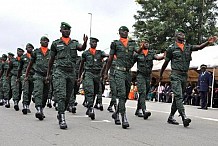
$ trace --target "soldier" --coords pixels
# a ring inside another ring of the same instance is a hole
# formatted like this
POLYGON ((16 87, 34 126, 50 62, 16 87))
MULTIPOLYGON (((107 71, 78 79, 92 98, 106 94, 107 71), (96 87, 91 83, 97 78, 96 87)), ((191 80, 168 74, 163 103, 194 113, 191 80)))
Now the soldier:
POLYGON ((27 81, 24 81, 25 74, 28 64, 30 61, 32 52, 34 48, 35 47, 31 44, 29 42, 26 46, 27 53, 22 56, 21 57, 21 58, 18 70, 17 77, 17 81, 21 81, 22 82, 23 94, 23 98, 22 105, 23 103, 23 108, 22 110, 23 114, 27 114, 28 112, 30 113, 29 105, 30 105, 32 94, 34 87, 33 81, 34 69, 32 68, 29 73, 27 81), (22 76, 22 79, 19 78, 22 76))
POLYGON ((76 96, 79 90, 80 86, 80 85, 77 84, 79 69, 79 68, 81 60, 81 56, 77 56, 76 59, 77 57, 76 61, 76 65, 75 69, 76 77, 74 85, 73 94, 72 98, 70 99, 73 100, 69 102, 74 104, 73 105, 69 105, 68 110, 69 112, 76 113, 76 108, 77 104, 76 100, 76 96))
POLYGON ((14 103, 14 108, 17 112, 19 109, 19 102, 21 98, 22 91, 22 87, 21 82, 16 80, 17 78, 18 69, 21 58, 22 54, 23 56, 24 50, 20 48, 17 48, 17 56, 16 58, 12 58, 10 62, 9 63, 9 67, 6 74, 6 76, 8 79, 10 74, 11 76, 11 82, 12 96, 14 103))
POLYGON ((147 111, 146 108, 145 100, 150 88, 150 82, 152 70, 153 64, 153 60, 160 60, 164 59, 164 56, 157 56, 154 51, 150 49, 149 44, 149 39, 147 38, 143 38, 141 44, 142 45, 143 43, 144 47, 144 48, 141 53, 137 54, 134 55, 134 63, 137 62, 137 84, 139 95, 137 107, 135 114, 136 115, 139 117, 144 117, 144 119, 147 119, 151 114, 151 112, 147 111))
MULTIPOLYGON (((4 104, 4 98, 3 85, 3 80, 0 75, 0 106, 3 106, 4 104)), ((2 70, 2 65, 3 65, 7 58, 7 55, 3 54, 1 58, 0 56, 0 74, 2 70)))
POLYGON ((212 88, 212 78, 211 74, 207 71, 206 72, 207 66, 203 64, 199 67, 201 68, 201 73, 199 75, 198 79, 198 83, 197 88, 199 89, 201 100, 201 107, 197 109, 202 109, 207 110, 207 100, 208 92, 210 92, 212 88))
POLYGON ((107 64, 106 69, 104 74, 104 78, 107 79, 108 74, 107 76, 108 71, 111 66, 114 56, 115 55, 117 56, 114 74, 115 76, 116 85, 117 89, 117 96, 119 100, 118 106, 118 110, 117 111, 113 113, 112 117, 115 121, 115 124, 120 124, 119 113, 121 113, 122 121, 122 128, 126 129, 129 125, 129 124, 126 117, 126 110, 125 105, 127 98, 128 100, 128 95, 130 90, 131 80, 130 70, 133 64, 133 55, 134 51, 139 52, 141 52, 143 46, 141 46, 140 50, 135 41, 127 39, 129 30, 126 26, 121 26, 119 29, 120 40, 116 40, 111 43, 110 50, 110 55, 107 64))
POLYGON ((11 74, 9 73, 7 77, 7 71, 9 67, 9 62, 14 58, 14 54, 10 52, 8 54, 8 60, 5 61, 2 67, 2 71, 1 76, 3 75, 3 90, 5 101, 6 102, 5 105, 6 108, 10 108, 10 100, 12 97, 11 82, 11 74))
POLYGON ((51 46, 51 50, 50 57, 47 74, 47 81, 49 80, 50 76, 50 72, 54 62, 55 60, 55 69, 53 81, 54 81, 55 96, 58 98, 58 113, 57 117, 59 121, 60 130, 61 129, 66 129, 67 127, 66 121, 65 118, 65 111, 68 105, 68 103, 73 106, 73 103, 69 103, 69 101, 74 101, 71 99, 73 95, 73 90, 76 77, 75 71, 75 67, 77 54, 77 50, 82 51, 86 49, 87 41, 88 37, 84 34, 83 39, 84 42, 83 45, 79 44, 77 40, 72 40, 70 37, 71 30, 71 26, 67 23, 63 22, 61 24, 60 32, 62 33, 62 37, 61 38, 54 41, 53 42, 51 46))
POLYGON ((202 45, 190 45, 185 43, 185 31, 182 29, 177 29, 175 33, 175 43, 171 45, 170 45, 166 52, 165 62, 164 63, 161 69, 160 74, 160 82, 162 78, 162 75, 169 62, 171 61, 171 69, 172 67, 171 75, 171 79, 172 91, 174 95, 174 99, 171 108, 171 112, 170 114, 167 122, 170 124, 174 124, 178 125, 179 123, 173 118, 175 113, 176 113, 177 109, 182 119, 184 127, 188 127, 191 122, 191 119, 187 118, 185 112, 185 110, 183 104, 183 95, 186 84, 187 78, 187 74, 189 67, 191 59, 191 54, 193 51, 197 51, 202 49, 210 44, 215 42, 217 39, 217 37, 210 37, 207 42, 200 44, 202 45))
POLYGON ((27 67, 27 69, 25 75, 25 82, 29 80, 29 77, 31 77, 31 73, 30 72, 32 68, 33 64, 34 66, 35 74, 33 75, 34 81, 34 91, 35 103, 35 107, 37 111, 35 115, 35 117, 39 119, 39 120, 43 120, 45 117, 43 111, 44 107, 45 107, 48 95, 49 89, 49 84, 46 83, 45 80, 48 67, 49 54, 50 50, 48 48, 49 39, 45 36, 42 36, 40 40, 41 47, 34 50, 31 55, 31 59, 27 67))
POLYGON ((82 54, 82 58, 79 71, 79 82, 81 82, 81 76, 83 68, 84 68, 83 86, 85 93, 85 98, 86 98, 88 103, 87 105, 87 109, 86 114, 93 120, 95 119, 95 115, 93 107, 94 103, 95 97, 99 92, 100 81, 101 75, 101 70, 103 66, 103 58, 109 56, 107 55, 106 55, 104 51, 98 50, 96 50, 97 45, 98 44, 96 43, 100 41, 96 38, 92 37, 90 39, 90 48, 82 54))

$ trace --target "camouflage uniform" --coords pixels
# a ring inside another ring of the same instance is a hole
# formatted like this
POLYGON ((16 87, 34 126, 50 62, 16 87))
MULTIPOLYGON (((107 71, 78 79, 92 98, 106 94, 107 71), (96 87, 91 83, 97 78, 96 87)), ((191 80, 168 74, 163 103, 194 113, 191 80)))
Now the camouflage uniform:
POLYGON ((29 106, 31 101, 32 93, 33 95, 34 85, 33 80, 34 70, 33 68, 31 69, 28 76, 28 80, 26 81, 24 81, 24 79, 26 71, 29 61, 30 63, 30 58, 31 57, 27 56, 27 54, 25 54, 21 56, 21 60, 20 62, 19 69, 23 70, 22 71, 22 76, 21 81, 22 81, 23 97, 23 102, 22 100, 23 105, 25 105, 29 106))
POLYGON ((53 80, 55 92, 55 96, 57 97, 58 103, 58 113, 63 115, 65 111, 68 104, 73 105, 73 103, 69 103, 69 101, 73 102, 73 100, 69 98, 74 98, 73 92, 76 76, 75 70, 77 53, 77 46, 79 45, 78 41, 74 40, 70 40, 69 44, 67 45, 61 40, 63 39, 59 39, 55 41, 54 41, 51 46, 51 51, 50 55, 56 57, 55 60, 55 70, 53 74, 54 76, 53 80))
MULTIPOLYGON (((146 107, 145 100, 148 93, 150 89, 150 79, 152 71, 153 63, 154 58, 155 60, 155 53, 153 50, 149 50, 147 55, 146 56, 142 53, 134 55, 134 62, 137 62, 137 85, 139 94, 137 110, 143 109, 142 110, 144 115, 145 120, 146 119, 148 118, 148 114, 150 117, 150 113, 146 112, 146 107)), ((137 113, 138 111, 137 112, 136 110, 136 115, 140 116, 144 116, 141 113, 137 113)))
POLYGON ((88 109, 92 108, 93 106, 96 94, 97 94, 100 92, 99 89, 101 85, 100 86, 100 81, 101 75, 100 75, 102 67, 103 67, 103 63, 102 59, 107 56, 106 55, 105 52, 104 52, 100 50, 96 50, 96 51, 95 55, 91 54, 89 49, 88 51, 83 52, 82 56, 82 60, 85 60, 84 71, 83 87, 85 92, 85 98, 87 99, 88 105, 87 104, 88 109))
POLYGON ((35 49, 31 55, 31 60, 34 64, 34 66, 35 74, 33 75, 34 81, 34 88, 35 106, 36 108, 40 107, 43 108, 45 107, 48 95, 49 89, 50 89, 49 84, 45 83, 45 79, 48 67, 49 54, 50 50, 47 51, 45 55, 42 53, 41 48, 37 48, 39 49, 35 49))
POLYGON ((114 71, 114 75, 116 83, 117 91, 117 96, 119 100, 118 107, 118 109, 119 113, 124 114, 126 110, 125 105, 127 98, 128 100, 128 96, 130 89, 131 83, 131 79, 130 70, 133 64, 133 53, 138 50, 138 47, 135 41, 130 41, 129 40, 128 45, 126 48, 120 41, 116 40, 113 43, 112 41, 112 46, 114 46, 110 51, 110 55, 115 55, 117 56, 115 69, 114 71))

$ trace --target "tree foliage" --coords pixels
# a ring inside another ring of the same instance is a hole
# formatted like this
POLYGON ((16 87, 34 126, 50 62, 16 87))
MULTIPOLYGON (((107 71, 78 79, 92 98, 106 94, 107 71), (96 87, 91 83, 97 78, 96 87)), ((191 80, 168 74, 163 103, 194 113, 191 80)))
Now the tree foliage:
POLYGON ((186 37, 186 42, 192 44, 199 44, 206 40, 210 36, 216 34, 217 30, 216 23, 216 18, 218 14, 217 0, 136 0, 136 3, 141 6, 141 10, 138 10, 136 15, 134 17, 136 21, 133 26, 135 30, 134 32, 134 36, 139 39, 147 35, 154 49, 165 49, 173 40, 176 27, 177 28, 182 28, 187 32, 186 37))

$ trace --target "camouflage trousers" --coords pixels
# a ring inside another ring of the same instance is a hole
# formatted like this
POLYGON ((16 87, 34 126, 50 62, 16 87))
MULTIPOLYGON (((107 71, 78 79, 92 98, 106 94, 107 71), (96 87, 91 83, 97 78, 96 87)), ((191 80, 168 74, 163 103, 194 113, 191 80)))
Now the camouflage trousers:
POLYGON ((111 97, 110 106, 116 105, 117 103, 116 99, 117 97, 117 90, 115 78, 113 74, 110 74, 109 78, 111 93, 111 97))
POLYGON ((131 77, 130 72, 125 71, 115 70, 115 78, 117 90, 117 97, 119 100, 118 105, 118 109, 119 113, 124 114, 126 110, 125 104, 127 99, 128 99, 128 95, 130 91, 131 83, 131 77))
POLYGON ((171 81, 172 91, 174 95, 174 99, 171 107, 171 116, 172 114, 173 116, 178 109, 179 114, 182 115, 185 111, 183 104, 183 94, 186 86, 187 80, 187 74, 177 74, 172 72, 171 76, 169 77, 171 77, 171 81))
POLYGON ((43 76, 37 73, 35 73, 33 77, 34 79, 34 90, 33 92, 35 100, 35 107, 40 107, 44 108, 46 104, 48 96, 49 90, 50 89, 49 84, 48 85, 45 81, 45 76, 43 76))
POLYGON ((88 103, 88 108, 93 107, 94 102, 95 98, 95 96, 99 93, 100 83, 100 73, 96 74, 95 74, 91 72, 86 71, 84 75, 83 83, 83 87, 85 92, 85 97, 88 103))
POLYGON ((149 91, 150 87, 150 77, 148 77, 142 74, 138 73, 137 76, 137 84, 139 96, 138 101, 137 109, 145 109, 146 111, 146 97, 149 91))
POLYGON ((54 85, 54 95, 56 100, 57 98, 58 104, 58 112, 59 114, 63 114, 67 108, 68 104, 71 105, 73 105, 73 99, 70 98, 74 98, 73 95, 74 97, 73 91, 75 83, 75 72, 67 72, 62 70, 58 68, 57 67, 54 73, 53 83, 54 85))
POLYGON ((3 95, 5 99, 6 100, 10 100, 12 97, 11 82, 11 78, 10 76, 7 80, 6 76, 3 76, 3 95))
POLYGON ((13 101, 18 101, 18 103, 21 99, 22 90, 22 86, 21 81, 16 82, 17 77, 14 75, 12 75, 11 80, 11 85, 12 95, 13 101))
POLYGON ((22 103, 26 105, 30 105, 31 99, 33 93, 34 87, 33 79, 33 75, 29 75, 28 78, 28 80, 26 81, 22 80, 22 84, 23 94, 23 99, 22 103))

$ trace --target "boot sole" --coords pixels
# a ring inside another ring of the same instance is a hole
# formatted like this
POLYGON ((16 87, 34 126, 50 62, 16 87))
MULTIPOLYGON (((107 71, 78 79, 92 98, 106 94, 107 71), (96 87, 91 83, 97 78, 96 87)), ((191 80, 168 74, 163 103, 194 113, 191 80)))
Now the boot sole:
POLYGON ((191 119, 185 119, 183 122, 184 127, 188 127, 191 122, 191 119))
POLYGON ((121 125, 121 121, 120 120, 116 120, 116 114, 112 114, 112 118, 114 119, 115 125, 121 125))
POLYGON ((103 111, 103 106, 100 106, 99 110, 100 108, 100 111, 103 111))
POLYGON ((42 114, 38 113, 36 113, 35 116, 37 118, 41 121, 44 119, 42 114))
POLYGON ((0 105, 1 106, 3 106, 5 104, 1 102, 0 105))
POLYGON ((72 113, 76 113, 76 108, 73 108, 72 111, 72 113))
POLYGON ((90 116, 89 117, 93 120, 95 119, 95 115, 96 114, 92 113, 88 115, 90 116))
POLYGON ((25 116, 27 113, 27 109, 23 109, 22 112, 25 116))
POLYGON ((6 108, 10 108, 10 105, 5 105, 6 108))
POLYGON ((127 129, 129 126, 129 124, 124 124, 126 125, 122 125, 123 130, 124 129, 127 129))
POLYGON ((14 106, 15 111, 19 111, 19 106, 17 105, 14 106))
POLYGON ((147 112, 144 114, 144 118, 145 120, 148 119, 149 116, 151 116, 151 113, 150 112, 147 112))
POLYGON ((67 129, 67 125, 63 126, 60 125, 60 129, 67 129))
POLYGON ((166 121, 170 124, 176 125, 180 125, 179 124, 178 122, 166 121))

